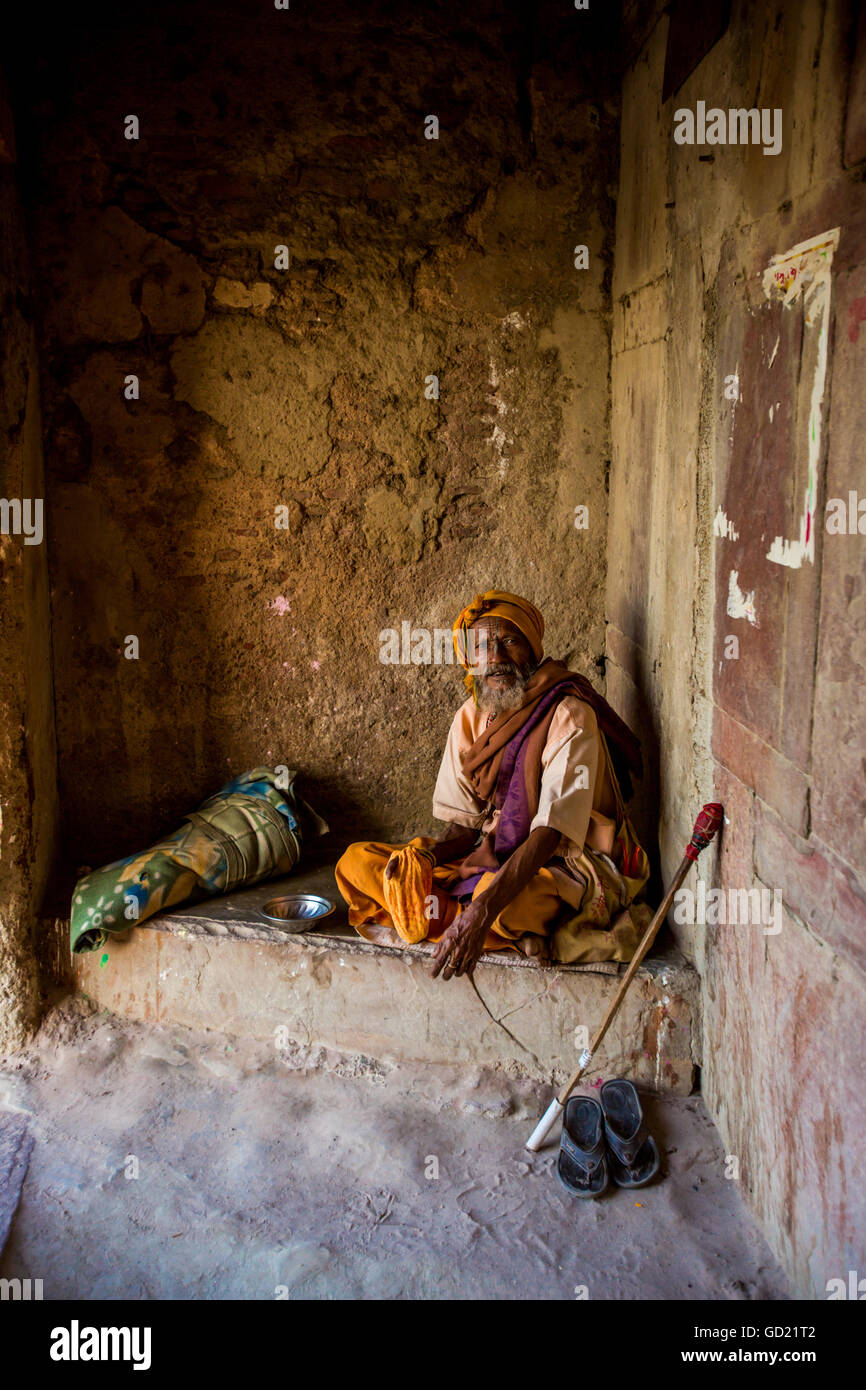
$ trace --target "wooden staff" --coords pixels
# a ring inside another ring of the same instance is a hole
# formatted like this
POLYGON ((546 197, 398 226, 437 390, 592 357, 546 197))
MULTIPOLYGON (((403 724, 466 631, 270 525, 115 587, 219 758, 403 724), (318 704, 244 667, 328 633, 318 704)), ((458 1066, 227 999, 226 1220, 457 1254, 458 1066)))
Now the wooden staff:
POLYGON ((533 1153, 540 1148, 550 1130, 563 1111, 568 1099, 601 1043, 622 1002, 630 983, 652 943, 671 906, 674 896, 693 862, 713 838, 721 825, 723 817, 723 806, 717 802, 705 805, 696 819, 691 839, 666 895, 648 927, 632 960, 601 1026, 592 1040, 591 1047, 581 1053, 577 1068, 567 1083, 553 1100, 524 1146, 533 1153))

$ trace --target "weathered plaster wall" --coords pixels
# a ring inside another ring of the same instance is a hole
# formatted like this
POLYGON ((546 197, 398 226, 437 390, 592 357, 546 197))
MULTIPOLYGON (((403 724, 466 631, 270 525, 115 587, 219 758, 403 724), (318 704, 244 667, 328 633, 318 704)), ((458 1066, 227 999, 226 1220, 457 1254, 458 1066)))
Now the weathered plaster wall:
POLYGON ((45 408, 60 773, 67 869, 103 861, 145 842, 231 775, 262 761, 300 767, 310 796, 339 831, 365 824, 393 835, 430 826, 432 783, 461 681, 453 668, 382 665, 378 633, 389 626, 449 627, 460 605, 481 588, 500 586, 530 594, 549 618, 549 649, 602 681, 608 454, 609 288, 617 148, 607 17, 551 4, 503 7, 389 4, 270 10, 231 4, 152 8, 90 32, 77 23, 19 85, 33 140, 33 184, 42 297, 45 408), (140 400, 123 398, 127 375, 140 377, 140 400), (124 139, 126 115, 139 117, 140 140, 124 139), (428 114, 439 116, 439 141, 423 138, 428 114), (577 505, 589 506, 589 531, 574 529, 577 505), (276 245, 290 248, 289 270, 274 268, 276 245), (589 247, 589 269, 574 268, 573 248, 589 247), (124 659, 126 636, 139 637, 139 660, 124 659), (439 376, 439 400, 425 399, 425 377, 439 376), (273 525, 278 506, 287 507, 288 530, 273 525))
POLYGON ((14 127, 6 92, 0 89, 0 429, 0 497, 10 503, 30 502, 30 511, 10 512, 0 531, 0 849, 0 1053, 24 1044, 38 1021, 40 997, 31 937, 55 849, 57 802, 50 649, 46 543, 39 542, 37 501, 44 498, 38 378, 29 259, 24 218, 16 180, 14 127))
POLYGON ((824 1297, 827 1281, 864 1267, 864 1102, 859 1077, 864 1046, 866 877, 863 786, 866 536, 824 533, 825 501, 866 489, 863 458, 866 222, 862 23, 859 60, 855 7, 844 3, 734 3, 729 28, 675 95, 661 103, 669 16, 651 3, 630 7, 640 48, 625 78, 614 284, 610 551, 625 558, 608 569, 608 693, 624 712, 649 719, 657 737, 661 852, 666 877, 678 864, 697 809, 709 798, 724 801, 728 820, 719 848, 698 866, 709 887, 780 890, 780 925, 673 926, 682 944, 695 958, 704 981, 704 1089, 750 1200, 799 1292, 824 1297), (836 226, 842 230, 833 262, 827 374, 822 405, 813 557, 794 569, 766 559, 775 535, 797 539, 806 491, 818 330, 805 325, 802 300, 787 308, 765 296, 761 280, 771 257, 836 226), (760 147, 676 145, 674 111, 706 106, 783 109, 783 151, 766 157, 760 147), (732 571, 744 597, 752 596, 757 623, 729 611, 732 571), (719 507, 736 532, 713 533, 719 507), (726 399, 726 384, 739 377, 739 400, 726 399), (738 637, 739 656, 725 656, 730 635, 738 637))

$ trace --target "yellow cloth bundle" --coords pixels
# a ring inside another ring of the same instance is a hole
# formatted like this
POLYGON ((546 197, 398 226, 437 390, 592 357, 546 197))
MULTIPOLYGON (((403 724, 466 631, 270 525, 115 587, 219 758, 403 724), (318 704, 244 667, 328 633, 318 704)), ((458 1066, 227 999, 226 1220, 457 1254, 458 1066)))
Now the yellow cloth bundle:
POLYGON ((403 940, 411 945, 426 939, 429 931, 430 919, 425 910, 432 893, 434 860, 431 851, 410 844, 392 855, 386 867, 383 883, 385 903, 394 927, 403 940))

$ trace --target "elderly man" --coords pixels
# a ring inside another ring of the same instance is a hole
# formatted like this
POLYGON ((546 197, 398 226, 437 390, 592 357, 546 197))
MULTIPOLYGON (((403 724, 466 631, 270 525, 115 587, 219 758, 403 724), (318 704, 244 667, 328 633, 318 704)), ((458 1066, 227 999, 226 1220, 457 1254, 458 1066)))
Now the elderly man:
POLYGON ((435 941, 433 975, 470 974, 483 951, 510 947, 563 961, 630 960, 650 910, 638 900, 649 876, 649 864, 624 812, 623 795, 631 795, 630 772, 640 772, 640 743, 586 679, 542 653, 543 618, 533 604, 513 594, 493 590, 475 597, 454 623, 454 641, 470 695, 454 716, 434 791, 433 815, 448 824, 438 839, 419 835, 404 845, 364 842, 350 845, 336 867, 336 880, 349 908, 349 922, 366 938, 389 943, 435 941))

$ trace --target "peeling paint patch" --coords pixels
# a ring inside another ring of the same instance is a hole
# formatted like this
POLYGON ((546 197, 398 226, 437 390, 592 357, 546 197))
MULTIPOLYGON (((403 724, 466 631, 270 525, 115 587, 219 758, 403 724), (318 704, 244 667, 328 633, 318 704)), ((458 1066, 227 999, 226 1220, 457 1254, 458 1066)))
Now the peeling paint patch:
MULTIPOLYGON (((499 477, 504 480, 508 465, 508 459, 505 454, 505 447, 513 441, 505 432, 494 416, 486 415, 482 417, 485 422, 493 425, 492 431, 486 442, 494 447, 497 457, 499 477)), ((494 361, 491 357, 489 384, 492 390, 487 396, 487 400, 494 408, 500 417, 507 413, 507 404, 496 395, 501 380, 494 361)))
POLYGON ((799 537, 793 540, 780 536, 776 536, 765 558, 775 563, 792 568, 801 568, 804 557, 814 562, 814 507, 809 508, 809 493, 807 489, 806 502, 800 520, 799 537))
POLYGON ((817 328, 818 339, 808 424, 808 476, 797 540, 776 536, 766 556, 769 561, 793 568, 800 568, 805 559, 814 564, 814 544, 818 470, 821 442, 822 413, 826 374, 832 260, 839 238, 839 227, 799 244, 787 252, 773 257, 763 276, 763 291, 769 301, 781 299, 786 309, 802 298, 805 328, 817 328))
POLYGON ((733 522, 727 518, 726 514, 721 506, 719 506, 714 521, 714 536, 724 538, 736 541, 739 537, 739 533, 735 528, 733 522))
POLYGON ((797 245, 790 250, 773 257, 763 276, 763 289, 768 300, 781 299, 787 308, 804 294, 804 303, 813 303, 806 321, 811 325, 820 309, 821 287, 829 288, 831 266, 834 252, 838 245, 840 228, 836 228, 797 245))
POLYGON ((740 378, 739 369, 739 361, 737 361, 734 374, 732 378, 726 378, 733 389, 729 441, 729 445, 733 447, 734 430, 737 405, 741 398, 740 378))
POLYGON ((726 611, 728 616, 735 618, 746 618, 753 626, 760 626, 757 618, 754 601, 754 590, 746 594, 741 589, 738 583, 738 570, 731 570, 729 578, 729 587, 726 611))

